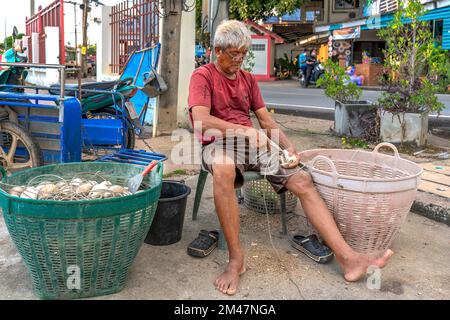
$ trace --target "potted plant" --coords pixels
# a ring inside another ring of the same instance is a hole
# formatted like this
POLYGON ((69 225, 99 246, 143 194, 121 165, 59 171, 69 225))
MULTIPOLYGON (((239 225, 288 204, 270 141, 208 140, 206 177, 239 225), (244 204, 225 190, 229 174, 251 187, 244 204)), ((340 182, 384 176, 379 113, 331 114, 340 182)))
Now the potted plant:
MULTIPOLYGON (((324 76, 317 81, 317 86, 325 88, 325 94, 335 101, 334 131, 339 136, 344 136, 356 138, 364 138, 368 140, 373 140, 374 136, 373 131, 378 132, 378 130, 371 130, 376 126, 377 109, 370 101, 364 100, 360 100, 363 91, 354 82, 350 81, 350 77, 346 72, 338 63, 330 59, 324 63, 325 71, 324 76)), ((378 138, 378 133, 375 137, 378 138)))
POLYGON ((407 143, 418 146, 422 146, 426 144, 428 129, 428 114, 433 111, 439 113, 445 106, 438 101, 436 94, 439 88, 434 84, 432 79, 440 65, 446 62, 436 61, 436 51, 432 35, 427 22, 420 19, 425 13, 424 7, 419 0, 410 0, 407 5, 400 2, 398 11, 394 14, 393 20, 387 28, 380 30, 379 36, 386 41, 385 60, 385 67, 390 71, 388 76, 383 81, 384 92, 378 102, 382 109, 380 133, 383 141, 395 143, 407 143))

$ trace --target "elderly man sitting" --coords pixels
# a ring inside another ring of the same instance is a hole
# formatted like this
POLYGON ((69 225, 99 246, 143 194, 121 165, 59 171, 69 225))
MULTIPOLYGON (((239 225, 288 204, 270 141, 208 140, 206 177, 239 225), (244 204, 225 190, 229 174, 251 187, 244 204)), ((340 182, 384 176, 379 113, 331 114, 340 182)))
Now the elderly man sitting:
POLYGON ((232 295, 236 293, 240 275, 245 271, 244 256, 239 237, 239 211, 234 187, 242 184, 244 170, 258 170, 264 175, 278 193, 288 190, 298 197, 309 220, 333 251, 347 281, 356 281, 363 277, 371 264, 382 268, 393 253, 388 249, 381 258, 373 258, 359 254, 350 248, 341 235, 326 205, 315 188, 310 175, 297 167, 300 160, 294 145, 279 128, 266 109, 257 83, 254 76, 240 68, 251 44, 251 34, 242 22, 233 20, 223 22, 217 29, 214 39, 214 48, 217 60, 195 70, 191 78, 189 93, 189 108, 195 131, 200 134, 203 146, 202 153, 202 167, 212 174, 215 207, 229 249, 229 262, 224 272, 215 281, 215 287, 225 294, 232 295), (281 150, 287 150, 294 160, 289 167, 279 166, 279 158, 271 156, 281 150), (261 127, 267 134, 254 128, 250 119, 250 111, 254 112, 261 127))

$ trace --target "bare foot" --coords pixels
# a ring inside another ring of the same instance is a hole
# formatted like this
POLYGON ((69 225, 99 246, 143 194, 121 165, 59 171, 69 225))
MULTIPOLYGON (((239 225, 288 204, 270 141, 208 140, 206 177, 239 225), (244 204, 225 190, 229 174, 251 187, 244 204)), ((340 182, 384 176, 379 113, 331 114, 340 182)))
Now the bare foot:
POLYGON ((365 275, 369 266, 373 265, 383 269, 389 259, 394 253, 392 250, 388 249, 383 255, 382 257, 376 259, 367 257, 368 256, 358 255, 355 259, 341 263, 341 267, 343 268, 344 273, 344 277, 347 281, 352 282, 358 281, 360 279, 365 275))
POLYGON ((245 268, 244 263, 243 257, 242 259, 230 259, 230 260, 226 268, 224 273, 223 273, 216 279, 215 284, 216 288, 222 292, 222 293, 230 295, 234 295, 237 291, 239 280, 239 276, 246 272, 245 268))

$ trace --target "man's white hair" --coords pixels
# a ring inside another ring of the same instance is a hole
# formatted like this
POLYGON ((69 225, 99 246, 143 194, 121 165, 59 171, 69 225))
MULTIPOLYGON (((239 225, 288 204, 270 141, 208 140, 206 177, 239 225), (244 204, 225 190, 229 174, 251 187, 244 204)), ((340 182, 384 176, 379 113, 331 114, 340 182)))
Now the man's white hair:
POLYGON ((248 49, 251 45, 251 34, 249 30, 243 22, 236 20, 226 20, 219 25, 215 33, 213 46, 219 48, 223 49, 232 48, 244 48, 248 49))

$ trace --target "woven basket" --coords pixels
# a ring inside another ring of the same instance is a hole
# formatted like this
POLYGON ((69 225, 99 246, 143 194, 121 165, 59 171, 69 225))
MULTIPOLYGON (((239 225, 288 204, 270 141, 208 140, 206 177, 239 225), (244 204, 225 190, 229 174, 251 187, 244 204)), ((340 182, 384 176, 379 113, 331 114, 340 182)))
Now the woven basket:
MULTIPOLYGON (((267 180, 263 179, 258 179, 260 180, 249 181, 244 184, 243 189, 244 203, 247 208, 254 211, 261 213, 277 213, 281 212, 280 198, 271 185, 267 180)), ((286 195, 286 212, 293 212, 297 204, 297 197, 293 194, 287 190, 286 195)))
POLYGON ((385 252, 394 240, 414 201, 422 172, 422 168, 413 162, 400 158, 395 146, 388 143, 381 143, 371 152, 356 150, 324 149, 310 150, 301 153, 301 158, 308 166, 316 187, 332 213, 339 229, 344 238, 353 249, 360 253, 378 256, 385 252), (384 146, 390 147, 394 152, 394 156, 381 154, 377 151, 384 146))
MULTIPOLYGON (((36 294, 43 299, 65 299, 82 298, 117 293, 123 288, 131 266, 148 232, 154 217, 162 185, 162 162, 158 168, 145 177, 143 183, 150 187, 143 191, 129 196, 94 200, 70 201, 36 200, 15 197, 0 189, 0 201, 6 225, 14 243, 28 268, 36 294)), ((131 177, 142 172, 142 168, 128 164, 89 162, 51 165, 29 169, 3 178, 2 182, 14 185, 24 185, 33 177, 44 174, 53 174, 68 179, 78 173, 89 172, 100 172, 115 184, 124 184, 131 177)))

